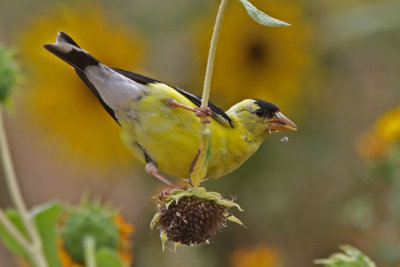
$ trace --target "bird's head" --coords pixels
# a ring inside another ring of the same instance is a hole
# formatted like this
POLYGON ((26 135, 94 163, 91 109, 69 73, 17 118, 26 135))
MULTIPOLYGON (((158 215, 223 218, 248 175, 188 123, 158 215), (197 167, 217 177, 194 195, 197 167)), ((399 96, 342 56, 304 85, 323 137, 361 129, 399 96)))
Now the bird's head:
POLYGON ((238 124, 238 126, 247 131, 250 138, 254 141, 263 140, 268 135, 275 131, 283 130, 296 131, 297 127, 294 123, 281 113, 277 106, 267 101, 256 99, 246 99, 231 107, 226 113, 238 124))

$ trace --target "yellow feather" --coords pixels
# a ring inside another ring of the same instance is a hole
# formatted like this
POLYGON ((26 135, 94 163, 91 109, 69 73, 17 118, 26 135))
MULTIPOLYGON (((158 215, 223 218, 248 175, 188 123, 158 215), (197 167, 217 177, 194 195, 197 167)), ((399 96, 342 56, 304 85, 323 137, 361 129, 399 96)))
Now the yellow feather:
MULTIPOLYGON (((55 44, 45 44, 44 48, 74 67, 79 76, 96 94, 100 101, 106 109, 122 127, 121 137, 126 146, 141 162, 146 163, 146 171, 154 175, 170 185, 173 185, 157 173, 157 168, 161 171, 180 178, 188 178, 191 164, 198 152, 200 136, 200 120, 194 112, 180 107, 172 107, 166 103, 170 98, 187 107, 198 108, 183 93, 163 83, 155 82, 150 78, 119 69, 112 69, 100 63, 88 53, 80 48, 66 33, 59 32, 55 44)), ((276 105, 263 100, 247 99, 231 107, 225 114, 232 120, 227 123, 221 123, 222 119, 210 118, 211 122, 209 126, 212 150, 206 178, 218 178, 235 170, 256 151, 264 139, 274 130, 296 130, 297 126, 281 113, 276 105)), ((219 110, 213 115, 222 115, 219 110)))
MULTIPOLYGON (((145 159, 143 153, 137 144, 141 145, 152 159, 157 163, 159 170, 180 178, 188 178, 190 166, 197 153, 200 133, 199 118, 192 112, 178 107, 170 107, 165 103, 171 98, 182 104, 191 107, 196 107, 190 100, 172 88, 162 83, 148 84, 149 93, 140 100, 130 103, 137 117, 133 119, 123 114, 118 114, 122 129, 121 137, 124 143, 137 158, 144 163, 145 159)), ((212 156, 206 178, 218 178, 236 169, 251 155, 257 150, 262 141, 248 142, 249 132, 239 125, 234 128, 223 125, 211 118, 209 128, 211 132, 212 156)))

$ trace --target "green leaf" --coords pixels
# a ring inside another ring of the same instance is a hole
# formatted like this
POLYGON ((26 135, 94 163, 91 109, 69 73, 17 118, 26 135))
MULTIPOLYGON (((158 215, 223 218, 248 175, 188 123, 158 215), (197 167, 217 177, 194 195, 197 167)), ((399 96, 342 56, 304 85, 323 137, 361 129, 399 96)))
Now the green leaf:
MULTIPOLYGON (((29 254, 15 239, 0 222, 0 236, 3 242, 7 248, 17 255, 21 257, 29 262, 31 262, 29 254)), ((28 239, 28 236, 21 217, 18 212, 14 209, 7 209, 5 212, 6 215, 11 222, 19 231, 22 235, 28 239)))
POLYGON ((207 128, 200 136, 199 148, 198 153, 192 163, 190 174, 190 179, 194 187, 198 187, 203 179, 204 179, 207 173, 208 166, 211 159, 212 151, 211 138, 211 134, 207 128))
POLYGON ((247 0, 238 0, 245 8, 249 16, 254 19, 254 20, 260 24, 271 27, 273 27, 291 26, 290 24, 274 18, 260 11, 247 0))
POLYGON ((119 267, 123 266, 123 264, 120 258, 116 252, 110 249, 106 248, 100 248, 96 253, 96 259, 97 267, 119 267))
POLYGON ((157 224, 158 223, 161 216, 161 213, 157 212, 154 216, 150 224, 150 228, 151 230, 154 229, 154 228, 157 224))
POLYGON ((19 72, 17 63, 15 60, 14 53, 11 49, 7 48, 0 44, 0 103, 4 103, 7 101, 12 90, 16 85, 18 80, 19 72))
POLYGON ((160 237, 162 244, 162 250, 164 253, 165 249, 165 244, 168 239, 167 234, 161 231, 160 233, 160 237))
POLYGON ((345 253, 336 253, 332 255, 326 259, 319 259, 315 261, 315 264, 322 264, 328 267, 376 267, 376 264, 367 256, 357 249, 349 245, 344 245, 339 247, 345 253))
POLYGON ((61 205, 56 202, 51 202, 40 205, 33 208, 31 214, 33 217, 38 231, 42 241, 43 250, 48 263, 49 267, 58 267, 62 265, 58 256, 57 241, 57 226, 61 212, 61 205))
POLYGON ((225 218, 229 221, 231 221, 240 225, 244 227, 246 226, 236 217, 232 215, 229 215, 225 218))

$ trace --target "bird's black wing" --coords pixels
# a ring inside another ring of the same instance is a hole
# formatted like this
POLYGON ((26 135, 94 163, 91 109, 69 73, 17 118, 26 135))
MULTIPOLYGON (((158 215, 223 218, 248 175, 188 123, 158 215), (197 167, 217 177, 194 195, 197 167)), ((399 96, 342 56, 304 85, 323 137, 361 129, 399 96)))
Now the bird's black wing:
POLYGON ((85 74, 80 70, 76 68, 75 70, 78 75, 85 83, 95 95, 105 109, 113 118, 118 124, 120 124, 117 119, 114 111, 111 107, 107 105, 101 97, 98 91, 94 86, 88 79, 85 74))
MULTIPOLYGON (((228 125, 233 128, 234 126, 233 120, 220 108, 216 105, 209 101, 208 106, 212 112, 212 117, 219 122, 224 125, 228 125)), ((121 69, 115 68, 111 68, 115 71, 128 78, 132 79, 132 80, 141 84, 146 85, 150 83, 161 83, 160 81, 135 73, 121 69)), ((201 98, 186 91, 182 89, 176 87, 170 86, 188 99, 194 104, 199 107, 201 106, 201 98)))
POLYGON ((84 71, 87 66, 100 64, 100 62, 85 51, 81 49, 78 45, 70 36, 65 33, 60 31, 57 35, 57 42, 53 44, 44 44, 43 47, 52 53, 72 66, 75 70, 78 75, 90 89, 95 95, 107 112, 112 116, 115 121, 119 124, 114 111, 111 107, 107 105, 100 95, 98 91, 95 87, 89 80, 84 72, 84 71), (63 43, 68 44, 75 48, 64 49, 63 43))

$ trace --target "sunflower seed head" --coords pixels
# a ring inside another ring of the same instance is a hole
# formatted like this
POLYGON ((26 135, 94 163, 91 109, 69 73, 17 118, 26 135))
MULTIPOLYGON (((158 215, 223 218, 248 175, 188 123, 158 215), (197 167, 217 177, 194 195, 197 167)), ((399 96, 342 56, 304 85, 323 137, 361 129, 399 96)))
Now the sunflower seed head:
POLYGON ((151 223, 151 229, 157 225, 160 230, 163 243, 164 244, 167 239, 178 244, 192 245, 206 242, 222 228, 226 226, 227 220, 242 224, 239 220, 228 212, 229 208, 234 206, 241 210, 239 206, 235 203, 225 199, 218 193, 212 192, 208 192, 203 188, 196 188, 192 187, 185 190, 180 189, 171 191, 167 197, 163 196, 158 198, 158 211, 155 215, 151 223))

